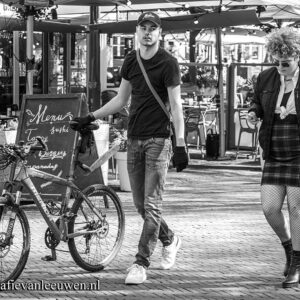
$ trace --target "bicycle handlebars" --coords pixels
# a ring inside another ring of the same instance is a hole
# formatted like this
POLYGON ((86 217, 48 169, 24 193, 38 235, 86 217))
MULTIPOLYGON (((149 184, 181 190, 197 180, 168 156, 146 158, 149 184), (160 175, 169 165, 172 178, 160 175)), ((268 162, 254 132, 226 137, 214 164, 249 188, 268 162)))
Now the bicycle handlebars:
POLYGON ((33 144, 24 144, 23 140, 22 142, 21 140, 18 145, 14 144, 8 144, 4 146, 6 148, 11 150, 9 151, 12 151, 16 154, 11 153, 12 156, 18 157, 22 159, 24 159, 33 152, 38 151, 48 151, 48 147, 41 137, 36 137, 36 138, 33 144))
POLYGON ((83 125, 82 126, 79 122, 72 120, 69 123, 70 126, 73 130, 81 132, 90 131, 96 130, 99 129, 99 125, 98 124, 94 122, 83 125))
POLYGON ((48 147, 42 139, 43 138, 37 137, 36 138, 36 139, 39 143, 41 145, 37 145, 35 144, 31 145, 30 150, 37 151, 48 151, 48 147))

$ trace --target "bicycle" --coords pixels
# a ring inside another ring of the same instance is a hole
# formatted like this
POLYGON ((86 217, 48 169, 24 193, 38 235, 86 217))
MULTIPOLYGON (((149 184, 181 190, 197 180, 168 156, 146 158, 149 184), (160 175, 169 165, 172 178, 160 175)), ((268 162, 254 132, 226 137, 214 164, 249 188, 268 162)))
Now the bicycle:
MULTIPOLYGON (((24 269, 28 259, 30 248, 30 230, 28 220, 24 210, 20 207, 23 185, 29 190, 33 200, 47 224, 48 228, 45 233, 45 243, 52 252, 52 257, 46 259, 56 260, 55 250, 60 241, 67 242, 70 254, 77 265, 86 270, 92 272, 100 271, 114 259, 119 251, 124 238, 125 218, 121 202, 117 194, 110 187, 100 184, 91 185, 81 191, 74 183, 73 173, 66 179, 26 166, 26 158, 37 151, 48 151, 47 146, 41 138, 36 137, 35 143, 25 145, 20 144, 0 145, 0 169, 4 169, 11 164, 15 164, 15 174, 13 182, 6 182, 0 200, 0 283, 4 283, 18 278, 24 269), (60 206, 50 201, 43 199, 32 182, 31 178, 38 178, 67 187, 66 192, 62 197, 60 206), (16 189, 13 194, 13 185, 16 189), (59 216, 55 221, 55 215, 59 216)), ((92 172, 111 157, 119 148, 120 142, 116 142, 111 148, 94 162, 90 167, 78 162, 78 154, 84 138, 78 139, 77 146, 73 153, 74 157, 71 170, 75 170, 77 164, 87 172, 92 172)), ((90 124, 84 130, 94 130, 99 126, 90 124)))

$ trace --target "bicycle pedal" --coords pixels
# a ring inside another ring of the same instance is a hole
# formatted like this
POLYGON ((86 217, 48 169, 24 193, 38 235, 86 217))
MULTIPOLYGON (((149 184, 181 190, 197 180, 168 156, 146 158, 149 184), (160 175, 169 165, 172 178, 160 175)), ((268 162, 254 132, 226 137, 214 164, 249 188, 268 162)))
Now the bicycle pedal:
POLYGON ((52 255, 46 255, 46 256, 41 258, 41 260, 46 261, 56 261, 56 257, 55 259, 52 255))

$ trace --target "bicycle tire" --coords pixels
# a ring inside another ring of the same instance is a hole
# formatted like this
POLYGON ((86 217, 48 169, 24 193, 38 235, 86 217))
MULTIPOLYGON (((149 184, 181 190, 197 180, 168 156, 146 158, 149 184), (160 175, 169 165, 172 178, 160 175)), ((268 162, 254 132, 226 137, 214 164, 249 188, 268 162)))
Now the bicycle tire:
POLYGON ((87 195, 97 210, 106 215, 104 223, 100 223, 98 218, 83 199, 79 197, 76 199, 72 207, 71 212, 75 217, 70 220, 69 225, 69 233, 75 233, 77 227, 84 227, 88 226, 91 230, 99 229, 99 231, 90 235, 86 234, 73 238, 69 239, 68 244, 70 253, 77 265, 86 270, 92 272, 100 271, 110 263, 111 263, 118 253, 123 242, 125 230, 125 217, 120 199, 116 193, 110 188, 100 184, 92 185, 83 190, 84 194, 87 195), (83 213, 87 214, 88 220, 86 223, 83 213))
MULTIPOLYGON (((19 277, 23 270, 27 262, 30 250, 30 229, 27 217, 24 211, 19 207, 15 207, 16 216, 13 230, 12 234, 14 239, 10 243, 10 245, 0 245, 0 282, 2 287, 2 284, 12 280, 15 281, 19 277)), ((7 205, 0 208, 0 243, 4 241, 12 207, 7 205)))

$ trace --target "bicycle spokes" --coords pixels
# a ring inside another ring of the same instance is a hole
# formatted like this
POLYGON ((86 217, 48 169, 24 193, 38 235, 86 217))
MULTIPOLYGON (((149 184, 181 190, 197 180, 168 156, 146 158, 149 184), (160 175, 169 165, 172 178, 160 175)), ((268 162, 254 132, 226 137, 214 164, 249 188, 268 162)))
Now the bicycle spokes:
POLYGON ((86 194, 88 197, 88 202, 81 198, 75 201, 72 211, 76 216, 70 223, 69 232, 73 237, 69 241, 70 252, 76 263, 83 268, 90 271, 100 270, 112 261, 118 252, 122 242, 124 234, 124 215, 122 210, 120 201, 116 194, 106 186, 98 185, 87 189, 86 194), (79 231, 84 229, 85 231, 81 236, 79 231))
POLYGON ((10 280, 16 280, 24 268, 28 258, 30 246, 30 233, 28 221, 26 216, 22 209, 17 206, 13 207, 5 206, 1 207, 0 230, 0 282, 2 283, 6 282, 10 280))

